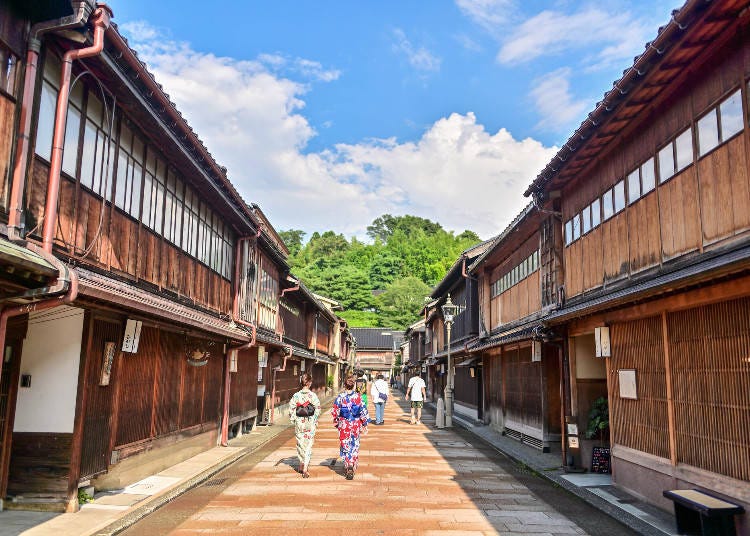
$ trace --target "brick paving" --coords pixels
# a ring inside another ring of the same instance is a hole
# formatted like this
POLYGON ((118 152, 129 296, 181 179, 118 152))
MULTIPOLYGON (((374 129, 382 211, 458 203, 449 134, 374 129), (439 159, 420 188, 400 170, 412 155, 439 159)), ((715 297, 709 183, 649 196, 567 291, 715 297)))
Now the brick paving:
POLYGON ((228 482, 227 486, 168 533, 179 536, 202 534, 291 534, 307 532, 316 536, 351 534, 444 535, 529 534, 544 535, 587 534, 584 530, 538 497, 516 478, 488 456, 486 450, 473 445, 451 430, 435 430, 433 417, 426 414, 422 425, 410 425, 405 402, 397 395, 387 406, 384 426, 369 426, 369 435, 363 437, 359 469, 353 481, 345 481, 338 453, 337 433, 324 413, 317 436, 310 470, 311 478, 303 480, 296 470, 295 442, 292 437, 249 470, 228 482))

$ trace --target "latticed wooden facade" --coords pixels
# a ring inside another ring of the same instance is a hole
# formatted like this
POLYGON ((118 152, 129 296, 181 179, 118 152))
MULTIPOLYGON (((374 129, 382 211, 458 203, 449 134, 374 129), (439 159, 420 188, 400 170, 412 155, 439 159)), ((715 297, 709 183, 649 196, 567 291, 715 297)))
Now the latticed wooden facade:
MULTIPOLYGON (((750 507, 750 369, 748 365, 750 322, 750 187, 748 118, 750 114, 750 47, 747 2, 729 0, 709 3, 687 2, 649 45, 526 191, 541 209, 559 213, 562 242, 564 303, 544 316, 545 327, 567 335, 566 356, 570 388, 563 411, 583 429, 593 398, 606 394, 609 402, 613 481, 667 508, 660 491, 676 487, 704 489, 750 507), (611 352, 595 358, 595 328, 610 336, 611 352)), ((750 530, 747 518, 740 519, 740 534, 750 530)), ((579 458, 583 451, 570 449, 579 458)))
POLYGON ((61 510, 76 510, 78 483, 89 480, 99 489, 120 488, 147 475, 143 472, 177 463, 199 451, 222 443, 263 416, 283 413, 304 367, 314 375, 314 387, 322 392, 336 356, 348 350, 345 324, 289 273, 286 247, 259 207, 245 202, 207 149, 111 22, 111 10, 92 1, 53 0, 42 5, 13 0, 0 4, 0 245, 4 276, 0 277, 0 347, 6 349, 0 361, 0 498, 44 498, 61 510), (85 58, 63 61, 72 49, 85 49, 85 58), (67 40, 61 25, 84 38, 84 43, 67 40))

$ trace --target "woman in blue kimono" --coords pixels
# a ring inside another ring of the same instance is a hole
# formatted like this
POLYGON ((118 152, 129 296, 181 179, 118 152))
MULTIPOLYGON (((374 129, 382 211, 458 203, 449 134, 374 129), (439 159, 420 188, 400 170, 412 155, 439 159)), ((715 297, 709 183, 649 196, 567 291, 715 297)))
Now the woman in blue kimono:
POLYGON ((340 454, 344 463, 346 480, 352 480, 358 464, 358 458, 360 443, 360 434, 366 434, 369 420, 369 414, 360 394, 355 389, 356 377, 350 374, 344 381, 345 390, 336 397, 331 412, 335 427, 339 430, 340 454))

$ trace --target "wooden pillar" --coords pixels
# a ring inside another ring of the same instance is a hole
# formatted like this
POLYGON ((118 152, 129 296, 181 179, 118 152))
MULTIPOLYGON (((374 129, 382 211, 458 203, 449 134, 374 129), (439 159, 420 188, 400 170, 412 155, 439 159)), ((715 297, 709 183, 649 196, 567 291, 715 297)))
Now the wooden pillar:
POLYGON ((667 317, 667 313, 663 310, 662 315, 663 346, 665 365, 665 377, 667 401, 668 423, 669 441, 670 459, 673 466, 677 465, 676 429, 675 424, 675 415, 671 374, 670 356, 667 317))

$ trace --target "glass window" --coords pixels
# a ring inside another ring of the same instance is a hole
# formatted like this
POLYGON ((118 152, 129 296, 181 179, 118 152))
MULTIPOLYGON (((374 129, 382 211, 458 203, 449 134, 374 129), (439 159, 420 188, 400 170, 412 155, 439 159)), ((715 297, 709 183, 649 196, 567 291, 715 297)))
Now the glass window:
POLYGON ((693 163, 693 151, 692 132, 690 128, 688 128, 675 139, 676 171, 678 172, 693 163))
POLYGON ((603 194, 602 198, 603 218, 605 221, 610 218, 614 215, 613 189, 610 189, 603 194))
POLYGON ((72 177, 76 177, 76 168, 78 152, 78 143, 80 135, 80 131, 81 113, 79 109, 71 105, 68 110, 65 135, 64 140, 63 157, 62 170, 72 177))
POLYGON ((722 102, 719 107, 721 128, 721 140, 726 141, 735 134, 739 132, 744 128, 741 95, 741 91, 738 90, 722 102))
POLYGON ((641 167, 641 176, 642 196, 651 191, 655 188, 655 161, 654 157, 650 157, 641 167))
POLYGON ((0 44, 0 89, 15 97, 16 95, 18 72, 18 58, 9 50, 0 44))
POLYGON ((627 176, 628 186, 628 202, 631 204, 639 199, 641 194, 640 187, 640 177, 639 171, 640 170, 636 169, 627 176))
POLYGON ((572 219, 566 222, 565 227, 565 239, 566 245, 570 244, 573 241, 572 236, 572 219))
POLYGON ((580 214, 578 214, 573 217, 572 234, 573 241, 577 240, 581 235, 581 229, 580 214))
POLYGON ((35 146, 35 150, 36 154, 49 161, 51 158, 51 149, 53 133, 55 108, 56 109, 57 91, 53 85, 45 80, 42 85, 35 146))
POLYGON ((719 137, 717 113, 716 109, 713 109, 697 122, 698 130, 699 153, 701 157, 709 152, 719 144, 719 137))
POLYGON ((660 182, 664 182, 673 176, 675 171, 674 156, 674 145, 671 141, 668 145, 659 150, 658 155, 659 174, 660 182))
POLYGON ((582 219, 582 234, 588 233, 591 229, 591 209, 590 205, 585 207, 582 211, 581 215, 582 219))
POLYGON ((622 211, 625 207, 625 183, 623 179, 614 186, 614 212, 616 213, 622 211))
POLYGON ((601 221, 601 204, 598 198, 592 202, 591 207, 591 223, 592 229, 600 225, 601 221))

